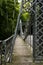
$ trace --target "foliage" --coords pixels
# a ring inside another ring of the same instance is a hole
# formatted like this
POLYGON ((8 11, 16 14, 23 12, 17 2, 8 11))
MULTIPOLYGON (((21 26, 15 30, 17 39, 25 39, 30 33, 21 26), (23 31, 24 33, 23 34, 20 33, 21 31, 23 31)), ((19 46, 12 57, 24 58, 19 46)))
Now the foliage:
POLYGON ((21 16, 21 18, 23 22, 27 22, 27 19, 29 22, 30 18, 30 14, 28 10, 27 12, 27 8, 29 11, 30 6, 30 2, 28 2, 23 5, 24 9, 23 7, 23 12, 21 16))
MULTIPOLYGON (((18 12, 19 10, 19 8, 17 6, 18 10, 16 9, 16 5, 15 5, 13 0, 0 0, 0 39, 2 39, 2 40, 7 38, 13 34, 15 29, 17 18, 18 12), (16 14, 17 14, 16 16, 15 14, 16 14)), ((18 5, 18 4, 17 3, 17 5, 18 5)))
MULTIPOLYGON (((7 38, 13 34, 14 32, 17 21, 18 13, 19 13, 20 5, 18 2, 18 0, 15 0, 15 3, 14 0, 0 0, 0 40, 6 39, 7 38)), ((25 22, 30 19, 30 13, 25 11, 26 10, 24 9, 23 8, 23 13, 21 15, 21 19, 24 23, 25 22)), ((27 7, 28 5, 30 8, 30 3, 29 2, 25 4, 24 7, 25 9, 27 7)))
POLYGON ((22 21, 25 22, 30 19, 30 13, 28 12, 24 12, 21 16, 22 21))

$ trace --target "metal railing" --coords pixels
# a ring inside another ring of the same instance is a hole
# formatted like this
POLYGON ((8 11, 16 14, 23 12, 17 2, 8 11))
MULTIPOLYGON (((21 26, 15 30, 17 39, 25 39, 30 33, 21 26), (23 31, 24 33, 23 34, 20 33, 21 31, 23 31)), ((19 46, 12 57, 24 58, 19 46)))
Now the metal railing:
POLYGON ((11 63, 12 51, 12 43, 13 35, 7 39, 3 41, 0 41, 0 64, 2 65, 2 64, 6 65, 6 62, 10 61, 11 63))
POLYGON ((22 11, 22 3, 21 1, 21 5, 20 9, 17 20, 17 23, 14 34, 10 37, 2 41, 0 41, 0 65, 4 64, 5 65, 6 65, 6 64, 9 60, 10 63, 12 61, 12 57, 13 49, 15 41, 17 34, 17 32, 20 20, 20 16, 22 11))

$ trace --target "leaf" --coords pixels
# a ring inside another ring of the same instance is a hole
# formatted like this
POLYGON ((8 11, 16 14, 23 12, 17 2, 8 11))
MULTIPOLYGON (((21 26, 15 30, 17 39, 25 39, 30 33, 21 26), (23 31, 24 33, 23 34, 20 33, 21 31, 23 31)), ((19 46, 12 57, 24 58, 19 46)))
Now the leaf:
POLYGON ((29 19, 30 19, 30 13, 26 12, 24 13, 23 13, 21 17, 22 21, 26 21, 25 22, 29 19))

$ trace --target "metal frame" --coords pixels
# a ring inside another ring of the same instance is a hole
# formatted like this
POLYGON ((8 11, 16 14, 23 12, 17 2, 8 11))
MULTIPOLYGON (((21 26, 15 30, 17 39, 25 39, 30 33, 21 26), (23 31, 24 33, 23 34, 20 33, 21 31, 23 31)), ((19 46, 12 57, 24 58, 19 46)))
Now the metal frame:
POLYGON ((35 61, 43 61, 43 1, 41 0, 34 0, 33 5, 32 3, 32 8, 34 8, 30 10, 32 11, 34 16, 33 17, 33 24, 34 22, 33 27, 33 56, 35 61), (39 7, 39 10, 36 8, 39 7), (38 13, 38 11, 39 11, 39 12, 38 13))

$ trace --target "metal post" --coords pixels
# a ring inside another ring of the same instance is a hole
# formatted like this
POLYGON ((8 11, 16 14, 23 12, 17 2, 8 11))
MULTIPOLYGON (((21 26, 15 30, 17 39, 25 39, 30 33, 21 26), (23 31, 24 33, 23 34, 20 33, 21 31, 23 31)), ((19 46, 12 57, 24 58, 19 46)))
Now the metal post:
POLYGON ((22 23, 21 19, 19 24, 20 30, 20 35, 22 38, 23 34, 22 25, 22 23))
POLYGON ((0 50, 1 58, 0 61, 1 59, 0 64, 2 65, 2 45, 0 50))
POLYGON ((6 41, 3 41, 4 51, 4 65, 6 65, 6 51, 7 53, 6 48, 6 41))

